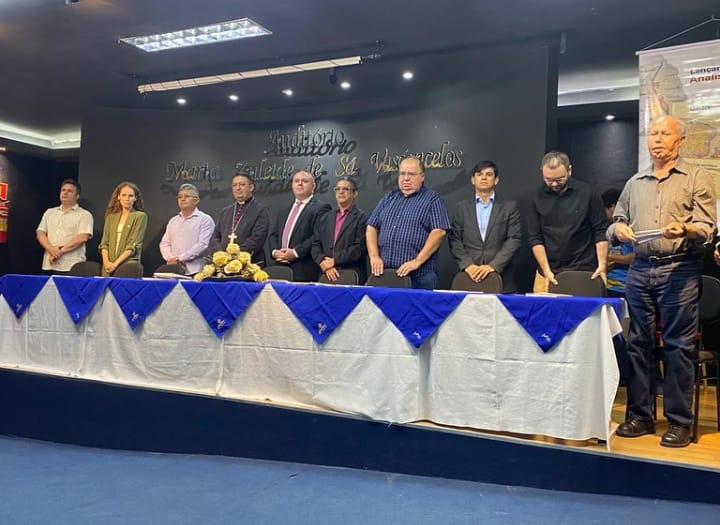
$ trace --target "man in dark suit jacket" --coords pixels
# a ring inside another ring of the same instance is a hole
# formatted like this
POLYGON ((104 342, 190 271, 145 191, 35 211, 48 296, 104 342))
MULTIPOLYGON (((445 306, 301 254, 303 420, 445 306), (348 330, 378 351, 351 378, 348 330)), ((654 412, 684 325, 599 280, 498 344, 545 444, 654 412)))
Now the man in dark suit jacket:
POLYGON ((337 208, 336 213, 328 213, 319 221, 311 249, 313 259, 318 265, 329 281, 336 281, 339 276, 338 270, 347 269, 357 272, 359 284, 364 284, 367 279, 367 267, 366 226, 368 214, 355 206, 355 201, 358 195, 357 186, 352 178, 345 176, 338 179, 334 189, 337 208))
POLYGON ((453 212, 452 229, 449 238, 451 253, 461 270, 465 271, 473 281, 479 282, 493 272, 497 272, 502 276, 504 292, 513 292, 517 290, 511 266, 512 258, 521 246, 521 224, 520 215, 517 205, 514 201, 504 201, 496 199, 494 187, 499 183, 499 173, 495 162, 485 160, 475 165, 472 170, 471 182, 475 189, 475 198, 471 201, 458 202, 453 212))
POLYGON ((289 265, 293 272, 293 280, 300 282, 317 281, 321 269, 313 260, 311 254, 312 243, 317 222, 323 216, 331 209, 329 204, 320 202, 313 198, 313 192, 316 185, 313 177, 308 171, 300 170, 294 174, 292 181, 292 188, 294 196, 294 201, 279 213, 270 236, 271 257, 275 260, 276 264, 289 265))
POLYGON ((249 174, 239 172, 232 179, 232 191, 235 203, 223 208, 215 225, 215 229, 208 250, 209 255, 218 250, 224 250, 229 242, 234 242, 239 245, 241 250, 249 252, 252 257, 252 262, 264 267, 267 261, 264 246, 268 236, 270 227, 269 211, 267 207, 256 201, 253 195, 255 185, 249 174))

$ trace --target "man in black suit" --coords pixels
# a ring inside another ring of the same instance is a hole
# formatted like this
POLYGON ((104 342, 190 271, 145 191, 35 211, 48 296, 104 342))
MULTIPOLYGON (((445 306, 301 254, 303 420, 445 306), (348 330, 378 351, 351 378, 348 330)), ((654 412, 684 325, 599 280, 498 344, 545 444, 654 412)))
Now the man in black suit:
POLYGON ((517 204, 513 201, 496 200, 495 187, 499 182, 499 173, 495 162, 487 160, 478 163, 472 169, 471 182, 475 189, 474 199, 460 202, 453 209, 452 227, 449 237, 451 253, 461 270, 465 271, 473 281, 480 282, 493 272, 499 273, 503 280, 503 291, 507 293, 517 291, 511 266, 512 258, 521 246, 521 222, 517 204))
POLYGON ((267 239, 270 227, 269 211, 266 206, 256 201, 253 195, 255 187, 253 180, 248 173, 238 172, 232 179, 232 191, 235 203, 223 208, 215 225, 215 229, 207 252, 211 254, 218 250, 224 250, 229 242, 233 242, 239 245, 241 250, 249 252, 252 257, 252 262, 264 267, 267 261, 264 246, 267 239))
POLYGON ((345 176, 338 179, 334 189, 337 208, 336 213, 328 213, 319 221, 312 247, 312 257, 329 281, 336 281, 339 276, 338 270, 347 269, 353 270, 357 273, 360 285, 367 281, 367 253, 365 232, 368 214, 356 207, 355 203, 358 193, 356 184, 352 178, 345 176))
POLYGON ((293 270, 293 281, 304 282, 317 281, 321 269, 313 260, 311 254, 312 243, 317 222, 323 216, 331 209, 329 204, 320 202, 312 197, 316 185, 313 176, 305 170, 300 170, 294 174, 292 181, 292 188, 295 200, 278 214, 270 239, 271 255, 277 264, 288 265, 293 270))

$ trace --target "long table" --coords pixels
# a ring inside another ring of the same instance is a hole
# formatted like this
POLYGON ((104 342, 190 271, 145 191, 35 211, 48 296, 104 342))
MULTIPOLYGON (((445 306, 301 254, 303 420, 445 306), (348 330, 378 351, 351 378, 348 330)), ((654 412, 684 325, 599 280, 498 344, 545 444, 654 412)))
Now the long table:
MULTIPOLYGON (((421 344, 412 340, 425 328, 398 330, 398 322, 422 323, 423 315, 393 315, 399 304, 421 304, 424 309, 447 303, 451 293, 384 289, 385 306, 362 287, 348 288, 358 302, 324 340, 302 323, 293 304, 315 304, 317 309, 336 310, 338 287, 280 283, 244 285, 256 292, 233 324, 221 334, 193 300, 185 284, 163 282, 167 295, 131 329, 132 316, 119 305, 120 287, 105 287, 85 318, 75 323, 58 290, 57 279, 82 279, 57 276, 46 281, 18 319, 19 301, 0 301, 0 366, 120 384, 220 396, 226 398, 284 403, 360 415, 376 420, 403 423, 426 420, 445 425, 582 440, 593 438, 608 440, 611 409, 619 378, 611 337, 620 331, 617 299, 582 300, 596 302, 584 319, 550 347, 542 349, 526 328, 534 322, 552 327, 562 324, 564 313, 576 310, 580 299, 568 297, 512 297, 517 306, 526 307, 525 326, 509 311, 501 296, 468 293, 457 296, 459 302, 421 344), (548 319, 548 305, 554 313, 548 319)), ((196 292, 204 286, 222 287, 230 284, 192 283, 196 292)), ((129 282, 122 279, 107 279, 108 283, 129 282)), ((16 284, 24 278, 12 276, 16 284)))

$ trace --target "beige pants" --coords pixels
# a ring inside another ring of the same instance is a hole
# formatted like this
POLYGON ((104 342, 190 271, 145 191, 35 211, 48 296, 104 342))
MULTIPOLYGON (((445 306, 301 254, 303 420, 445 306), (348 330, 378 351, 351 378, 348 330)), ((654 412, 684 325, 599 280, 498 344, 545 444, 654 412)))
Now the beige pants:
POLYGON ((534 283, 533 288, 533 293, 547 293, 549 289, 549 279, 545 278, 540 272, 536 271, 534 283))

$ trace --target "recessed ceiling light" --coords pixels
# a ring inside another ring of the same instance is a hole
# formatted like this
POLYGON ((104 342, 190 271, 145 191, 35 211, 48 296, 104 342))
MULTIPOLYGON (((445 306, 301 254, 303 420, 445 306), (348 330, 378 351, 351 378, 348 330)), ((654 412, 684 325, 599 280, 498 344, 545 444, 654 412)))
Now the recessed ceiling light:
POLYGON ((352 84, 348 81, 343 81, 340 83, 340 87, 344 90, 346 90, 350 89, 351 85, 352 84))
POLYGON ((272 34, 272 32, 261 26, 249 18, 243 18, 204 26, 180 30, 172 32, 134 37, 121 38, 120 41, 134 46, 147 52, 152 52, 221 42, 272 34))
POLYGON ((230 94, 228 98, 229 98, 229 100, 233 102, 237 102, 239 100, 239 96, 235 94, 230 94))
POLYGON ((186 105, 187 101, 187 99, 182 97, 180 97, 176 99, 177 104, 181 105, 186 105))
POLYGON ((6 147, 4 146, 0 146, 0 152, 6 152, 6 147))
POLYGON ((412 80, 414 77, 413 71, 405 70, 402 75, 403 79, 408 80, 412 80))
POLYGON ((294 93, 292 89, 283 89, 282 92, 282 94, 288 97, 289 97, 293 96, 294 93))
POLYGON ((612 121, 616 118, 615 115, 611 114, 607 114, 605 117, 605 120, 608 121, 612 121))

